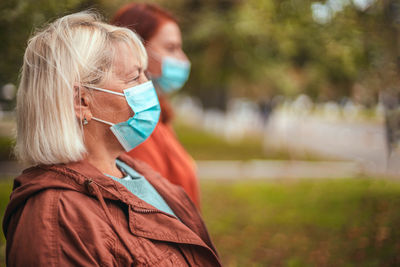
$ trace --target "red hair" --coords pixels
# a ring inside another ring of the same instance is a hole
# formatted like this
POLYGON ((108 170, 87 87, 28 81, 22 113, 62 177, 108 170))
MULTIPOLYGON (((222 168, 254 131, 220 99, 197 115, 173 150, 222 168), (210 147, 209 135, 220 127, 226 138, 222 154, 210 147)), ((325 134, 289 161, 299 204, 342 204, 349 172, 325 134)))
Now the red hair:
POLYGON ((115 15, 111 21, 111 23, 117 26, 126 27, 132 30, 138 34, 142 38, 145 43, 151 39, 165 22, 170 21, 177 23, 177 19, 173 17, 170 13, 162 9, 158 6, 154 4, 138 3, 132 3, 124 6, 117 11, 115 15))

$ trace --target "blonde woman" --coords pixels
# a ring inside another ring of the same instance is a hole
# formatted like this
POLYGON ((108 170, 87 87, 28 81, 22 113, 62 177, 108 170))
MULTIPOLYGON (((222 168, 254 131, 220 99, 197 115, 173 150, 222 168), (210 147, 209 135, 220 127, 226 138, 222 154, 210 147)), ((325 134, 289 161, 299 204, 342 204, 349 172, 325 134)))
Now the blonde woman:
POLYGON ((219 266, 220 262, 203 222, 193 204, 182 189, 173 185, 153 171, 145 164, 122 155, 144 141, 155 128, 160 112, 159 104, 152 82, 147 80, 144 74, 147 64, 146 51, 136 35, 130 30, 105 24, 94 13, 82 12, 60 18, 35 34, 30 40, 26 49, 17 99, 17 141, 16 152, 19 158, 33 166, 15 179, 13 192, 3 220, 3 230, 7 239, 7 265, 13 266, 219 266))

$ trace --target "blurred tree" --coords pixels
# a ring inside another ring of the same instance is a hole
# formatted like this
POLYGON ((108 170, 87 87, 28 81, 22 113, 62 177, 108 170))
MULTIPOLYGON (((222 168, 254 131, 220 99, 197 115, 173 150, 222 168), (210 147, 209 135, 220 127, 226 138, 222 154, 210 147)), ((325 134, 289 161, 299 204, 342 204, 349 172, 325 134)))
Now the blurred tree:
POLYGON ((398 34, 398 16, 399 10, 397 1, 366 1, 370 4, 361 8, 349 1, 329 0, 324 3, 328 10, 327 18, 323 22, 316 19, 312 8, 316 1, 294 0, 260 0, 232 1, 189 1, 188 7, 183 14, 183 26, 186 48, 193 62, 193 72, 188 86, 191 92, 201 97, 204 103, 209 102, 209 98, 217 94, 215 90, 221 91, 228 96, 244 96, 258 98, 269 98, 277 94, 289 96, 305 93, 318 100, 338 100, 348 96, 353 96, 354 87, 361 83, 364 96, 355 98, 363 104, 372 104, 377 102, 377 93, 382 87, 382 77, 387 82, 396 81, 397 73, 392 71, 393 59, 397 58, 399 46, 397 42, 393 42, 398 34))
MULTIPOLYGON (((329 0, 322 2, 305 0, 153 0, 177 15, 183 31, 184 47, 192 62, 192 74, 185 91, 200 97, 206 106, 224 108, 227 99, 234 96, 242 96, 258 99, 270 99, 276 95, 295 96, 300 93, 305 93, 317 100, 339 100, 345 97, 353 97, 359 102, 370 105, 376 103, 378 91, 384 88, 398 87, 399 61, 399 32, 400 10, 398 0, 386 0, 382 1, 370 0, 329 0)), ((70 12, 94 7, 108 17, 129 0, 36 0, 1 0, 0 5, 0 55, 3 60, 0 63, 0 84, 17 81, 18 73, 27 39, 33 29, 44 22, 70 12)))
POLYGON ((65 0, 61 1, 47 0, 2 0, 0 3, 0 56, 2 60, 0 62, 0 85, 10 82, 15 84, 18 80, 19 70, 22 64, 23 54, 29 37, 35 29, 47 21, 55 19, 59 16, 75 10, 79 10, 83 7, 91 6, 97 2, 94 0, 65 0))

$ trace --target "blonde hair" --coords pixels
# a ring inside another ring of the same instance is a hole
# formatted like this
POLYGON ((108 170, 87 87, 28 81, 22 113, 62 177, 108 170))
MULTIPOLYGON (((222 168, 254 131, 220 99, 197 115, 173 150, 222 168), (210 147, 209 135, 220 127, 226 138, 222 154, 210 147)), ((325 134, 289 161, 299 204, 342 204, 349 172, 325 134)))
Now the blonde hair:
POLYGON ((71 162, 81 160, 87 151, 84 145, 82 123, 77 119, 74 106, 75 86, 80 84, 97 85, 104 81, 111 68, 114 55, 115 41, 125 42, 138 56, 139 63, 146 69, 147 65, 147 54, 138 36, 129 29, 113 26, 102 22, 97 14, 89 11, 84 11, 59 18, 34 35, 29 41, 25 53, 17 99, 17 136, 15 152, 18 159, 29 164, 51 164, 71 162))

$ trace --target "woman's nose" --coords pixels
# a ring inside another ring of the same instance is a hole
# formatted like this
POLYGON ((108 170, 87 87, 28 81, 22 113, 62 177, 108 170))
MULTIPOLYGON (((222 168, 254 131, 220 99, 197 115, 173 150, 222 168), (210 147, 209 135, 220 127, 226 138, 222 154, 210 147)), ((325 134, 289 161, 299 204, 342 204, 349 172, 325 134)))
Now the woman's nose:
POLYGON ((184 51, 181 49, 178 51, 178 59, 186 61, 188 61, 188 58, 184 51))
POLYGON ((144 71, 140 76, 139 81, 140 83, 144 83, 148 81, 148 79, 144 73, 144 71))

